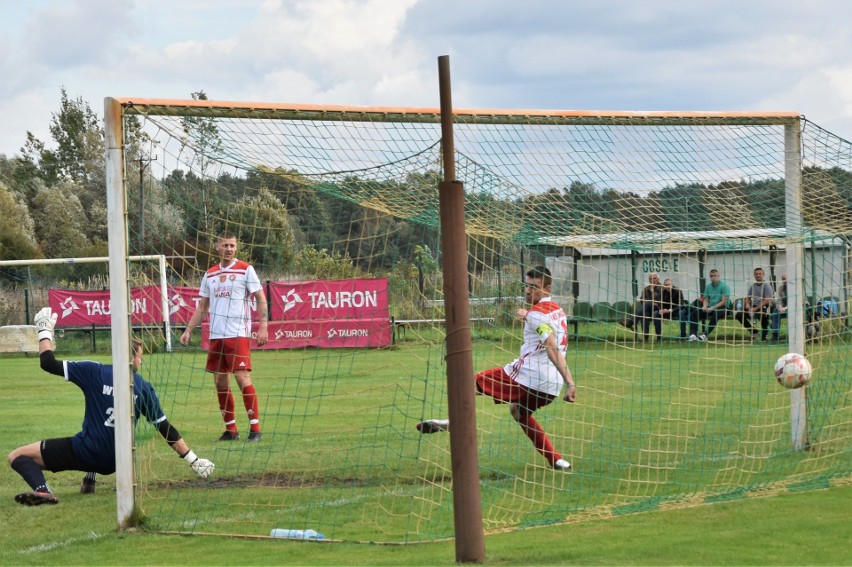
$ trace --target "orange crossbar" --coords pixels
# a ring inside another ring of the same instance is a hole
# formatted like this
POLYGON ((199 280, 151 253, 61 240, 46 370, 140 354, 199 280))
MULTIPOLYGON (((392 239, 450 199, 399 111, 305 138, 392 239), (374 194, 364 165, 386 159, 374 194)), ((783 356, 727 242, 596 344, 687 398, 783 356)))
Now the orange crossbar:
MULTIPOLYGON (((726 112, 698 111, 621 111, 587 110, 463 109, 454 109, 453 114, 460 117, 510 117, 514 118, 531 117, 541 118, 548 117, 567 119, 588 119, 603 118, 649 120, 670 119, 709 119, 714 121, 727 119, 740 120, 754 119, 758 121, 785 122, 801 119, 800 113, 791 111, 767 112, 750 112, 746 111, 726 112)), ((439 108, 331 105, 231 101, 164 99, 124 97, 114 98, 125 108, 137 106, 144 107, 179 107, 201 109, 231 110, 236 109, 246 110, 318 113, 333 113, 393 115, 440 115, 439 108)))

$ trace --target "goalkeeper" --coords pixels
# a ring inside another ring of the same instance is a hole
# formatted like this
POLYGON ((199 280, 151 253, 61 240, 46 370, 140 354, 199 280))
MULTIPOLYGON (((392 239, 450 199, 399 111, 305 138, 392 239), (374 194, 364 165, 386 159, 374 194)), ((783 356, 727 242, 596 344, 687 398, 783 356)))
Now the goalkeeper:
MULTIPOLYGON (((38 331, 40 363, 42 369, 77 385, 83 392, 85 399, 85 412, 81 431, 72 437, 48 439, 15 449, 8 456, 9 465, 25 480, 33 491, 16 495, 15 500, 22 505, 33 506, 58 503, 58 498, 49 488, 43 470, 58 472, 68 470, 86 471, 82 492, 94 492, 94 473, 111 474, 115 472, 115 446, 113 386, 113 366, 90 361, 62 361, 55 358, 53 350, 53 330, 57 317, 49 307, 44 307, 34 318, 38 331)), ((141 340, 133 339, 134 424, 141 414, 154 426, 177 454, 186 461, 200 478, 208 478, 215 466, 211 461, 197 457, 189 448, 175 427, 171 425, 164 414, 154 388, 137 373, 142 363, 143 347, 141 340)))

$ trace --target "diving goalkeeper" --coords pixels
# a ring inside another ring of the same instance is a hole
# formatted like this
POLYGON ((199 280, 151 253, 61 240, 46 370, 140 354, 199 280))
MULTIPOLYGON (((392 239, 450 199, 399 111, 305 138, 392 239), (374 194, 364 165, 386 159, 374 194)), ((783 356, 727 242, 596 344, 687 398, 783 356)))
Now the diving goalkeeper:
MULTIPOLYGON (((42 369, 77 385, 83 392, 85 399, 85 412, 81 431, 72 437, 47 439, 17 448, 8 455, 9 464, 33 490, 16 495, 15 500, 22 505, 33 506, 58 503, 58 498, 49 488, 43 470, 57 472, 69 470, 87 471, 86 479, 94 482, 94 473, 111 474, 115 472, 115 444, 113 388, 113 366, 90 361, 71 362, 56 359, 53 350, 53 331, 57 317, 49 307, 44 307, 34 318, 38 331, 40 363, 42 369)), ((211 461, 198 457, 187 445, 175 427, 171 425, 164 414, 154 388, 137 373, 142 364, 143 346, 141 341, 133 339, 133 351, 134 425, 141 414, 155 427, 170 446, 202 478, 207 478, 216 466, 211 461)), ((93 492, 93 484, 87 489, 85 479, 82 492, 93 492)))

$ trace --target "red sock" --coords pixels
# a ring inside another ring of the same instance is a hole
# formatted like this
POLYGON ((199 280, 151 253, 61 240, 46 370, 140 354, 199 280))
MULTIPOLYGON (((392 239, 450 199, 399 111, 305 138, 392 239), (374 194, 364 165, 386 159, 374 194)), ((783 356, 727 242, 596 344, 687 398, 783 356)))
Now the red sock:
POLYGON ((232 393, 230 389, 217 392, 220 410, 226 426, 226 431, 237 432, 234 409, 235 407, 235 401, 232 393))
POLYGON ((531 415, 523 416, 520 416, 519 423, 526 434, 533 443, 538 452, 542 454, 547 459, 552 467, 557 460, 561 459, 561 455, 556 453, 547 435, 535 418, 531 415))
POLYGON ((253 385, 247 385, 242 391, 244 405, 249 419, 250 427, 250 431, 256 432, 260 432, 259 419, 259 408, 257 398, 256 391, 253 385))

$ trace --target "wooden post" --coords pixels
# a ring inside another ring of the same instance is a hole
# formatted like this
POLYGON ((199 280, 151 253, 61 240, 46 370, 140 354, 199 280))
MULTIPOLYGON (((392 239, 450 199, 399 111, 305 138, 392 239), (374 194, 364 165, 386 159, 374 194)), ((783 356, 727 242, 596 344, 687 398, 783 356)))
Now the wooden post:
POLYGON ((451 423, 450 440, 453 488, 454 521, 456 540, 456 561, 461 563, 484 562, 485 556, 478 464, 475 406, 475 387, 470 326, 464 200, 463 184, 455 180, 455 165, 453 131, 453 120, 448 56, 441 56, 438 61, 440 91, 444 180, 439 186, 439 206, 443 259, 446 338, 446 362, 449 418, 451 423))

